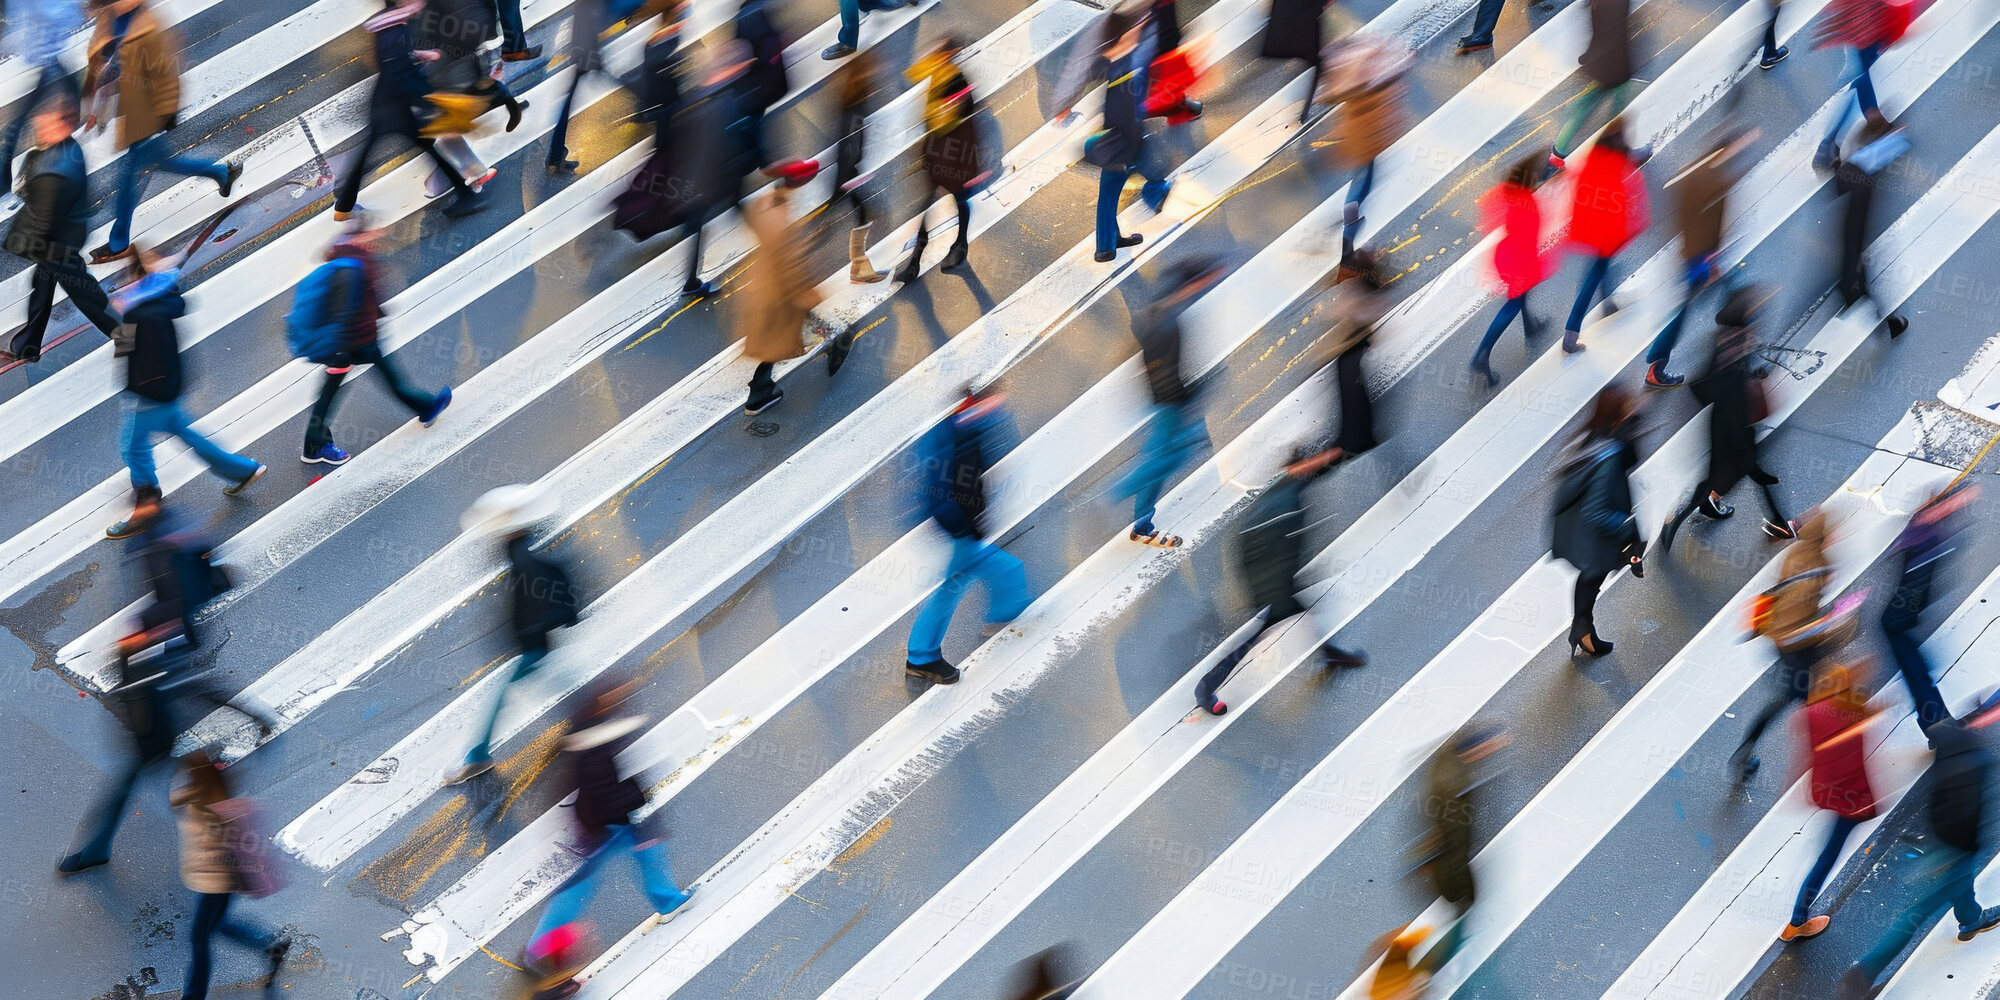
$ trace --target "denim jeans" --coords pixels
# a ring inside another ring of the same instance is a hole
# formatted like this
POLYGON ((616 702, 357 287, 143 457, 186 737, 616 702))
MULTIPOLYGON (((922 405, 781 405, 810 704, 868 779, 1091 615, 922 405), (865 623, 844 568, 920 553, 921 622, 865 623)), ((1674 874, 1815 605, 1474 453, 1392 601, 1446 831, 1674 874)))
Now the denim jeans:
POLYGON ((1505 301, 1489 325, 1475 353, 1474 362, 1475 367, 1484 367, 1487 359, 1501 335, 1517 316, 1523 316, 1524 329, 1534 324, 1525 314, 1527 304, 1525 292, 1505 301))
POLYGON ((490 746, 497 719, 506 700, 508 690, 516 683, 530 677, 538 668, 547 655, 547 649, 524 650, 516 659, 511 673, 492 702, 480 730, 480 736, 465 758, 467 764, 486 762, 490 760, 490 746))
POLYGON ((143 187, 141 175, 160 168, 183 175, 208 177, 219 184, 227 180, 227 168, 221 163, 173 155, 168 144, 168 133, 161 132, 132 144, 127 150, 121 170, 116 198, 115 217, 108 244, 114 251, 122 251, 129 245, 132 221, 143 187))
POLYGON ((886 9, 886 5, 876 0, 839 0, 839 16, 840 24, 837 34, 837 43, 848 48, 859 48, 858 38, 859 26, 862 15, 867 12, 886 9))
POLYGON ((226 893, 198 893, 196 906, 190 925, 189 934, 192 953, 181 1000, 205 1000, 210 977, 212 944, 215 933, 219 933, 261 953, 267 951, 278 939, 272 931, 227 918, 227 910, 233 895, 226 893))
POLYGON ((520 0, 493 0, 502 35, 502 43, 501 47, 503 52, 518 52, 526 50, 527 44, 523 22, 520 0))
POLYGON ((1928 663, 1922 652, 1919 640, 1910 630, 1884 627, 1884 637, 1910 692, 1920 728, 1926 731, 1950 714, 1932 677, 1928 663))
POLYGON ((1114 253, 1118 240, 1122 235, 1117 216, 1120 197, 1130 175, 1136 173, 1147 179, 1141 193, 1142 198, 1148 206, 1157 210, 1163 204, 1171 185, 1143 147, 1138 162, 1126 169, 1104 169, 1101 174, 1096 217, 1096 248, 1099 253, 1114 253))
POLYGON ((637 828, 632 825, 616 825, 609 828, 609 835, 584 861, 582 866, 551 897, 530 939, 530 945, 551 931, 578 920, 595 891, 606 861, 615 853, 630 848, 638 868, 646 898, 657 913, 670 913, 684 903, 689 895, 678 888, 672 876, 664 840, 652 840, 641 847, 637 842, 637 828))
POLYGON ((1361 219, 1361 207, 1372 190, 1376 164, 1373 159, 1359 169, 1350 181, 1344 206, 1342 240, 1344 254, 1352 252, 1361 219))
POLYGON ((1142 535, 1154 532, 1152 517, 1168 476, 1181 462, 1191 448, 1205 438, 1205 431, 1192 405, 1183 404, 1155 404, 1138 466, 1128 475, 1122 487, 1135 498, 1134 525, 1132 529, 1142 535))
MULTIPOLYGON (((435 406, 436 397, 416 389, 405 380, 399 368, 373 344, 348 351, 349 364, 368 364, 383 375, 394 395, 417 416, 422 417, 435 406)), ((338 390, 349 372, 348 366, 329 366, 318 398, 309 416, 303 454, 310 457, 333 440, 330 423, 338 390)))
POLYGON ((920 607, 908 643, 908 662, 921 665, 942 661, 942 642, 959 603, 975 578, 985 579, 992 589, 991 621, 1006 621, 1017 617, 1030 603, 1025 568, 1019 559, 995 545, 980 539, 952 537, 953 553, 942 583, 920 607))
POLYGON ((1504 0, 1479 0, 1471 32, 1463 38, 1464 42, 1490 44, 1499 17, 1502 12, 1504 0))
POLYGON ((1789 922, 1795 927, 1806 920, 1812 903, 1835 865, 1845 854, 1844 847, 1849 836, 1858 824, 1858 820, 1836 815, 1821 852, 1807 875, 1796 900, 1789 922))
POLYGON ((1908 945, 1912 938, 1928 929, 1939 909, 1948 903, 1955 918, 1962 927, 1974 925, 1982 915, 1982 908, 1976 899, 1975 880, 1983 867, 1982 852, 1976 854, 1939 842, 1935 855, 1940 861, 1935 884, 1889 925, 1875 944, 1858 962, 1870 979, 1877 977, 1908 945))
POLYGON ((1566 332, 1579 330, 1597 292, 1602 288, 1607 289, 1615 283, 1610 276, 1611 258, 1597 256, 1587 270, 1564 328, 1566 332))
POLYGON ((1685 275, 1686 289, 1682 306, 1675 314, 1668 324, 1649 346, 1645 359, 1649 366, 1667 362, 1680 336, 1685 317, 1708 286, 1717 262, 1716 255, 1711 254, 1688 264, 1685 275))
POLYGON ((258 463, 248 457, 227 451, 193 429, 178 401, 159 402, 134 395, 128 397, 122 440, 122 452, 134 487, 159 488, 154 457, 154 438, 163 434, 180 438, 203 460, 216 475, 232 483, 240 482, 256 471, 258 463))

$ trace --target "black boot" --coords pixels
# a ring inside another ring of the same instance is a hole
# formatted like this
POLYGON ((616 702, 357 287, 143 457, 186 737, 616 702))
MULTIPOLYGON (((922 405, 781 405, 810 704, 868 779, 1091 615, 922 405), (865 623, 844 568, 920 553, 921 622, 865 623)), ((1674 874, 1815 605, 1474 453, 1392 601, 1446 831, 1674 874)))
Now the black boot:
POLYGON ((901 284, 914 283, 921 275, 921 258, 927 246, 928 239, 927 230, 920 228, 917 233, 912 251, 907 261, 895 272, 894 279, 901 284))
POLYGON ((954 272, 965 263, 969 247, 961 231, 960 238, 953 245, 940 265, 941 269, 948 272, 954 272))

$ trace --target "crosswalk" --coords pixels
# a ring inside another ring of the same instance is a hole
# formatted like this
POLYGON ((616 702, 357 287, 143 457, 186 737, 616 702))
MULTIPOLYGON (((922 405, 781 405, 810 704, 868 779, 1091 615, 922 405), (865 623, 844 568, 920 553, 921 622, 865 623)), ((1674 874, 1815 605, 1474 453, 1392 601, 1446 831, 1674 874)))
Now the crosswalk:
MULTIPOLYGON (((206 382, 195 426, 281 470, 241 499, 209 496, 199 460, 176 441, 158 450, 168 502, 213 527, 236 585, 200 613, 236 702, 193 725, 181 746, 214 746, 265 805, 303 929, 366 966, 380 996, 526 995, 514 958, 540 905, 583 863, 550 749, 578 692, 600 676, 644 675, 650 724, 625 753, 696 897, 671 923, 646 927, 638 899, 603 898, 583 998, 818 996, 833 1000, 1002 995, 1013 962, 1067 938, 1083 997, 1367 996, 1379 936, 1404 924, 1445 927, 1456 911, 1403 878, 1429 754, 1468 722, 1504 719, 1522 758, 1477 819, 1479 899, 1429 996, 1684 998, 1819 993, 1854 957, 1839 938, 1784 948, 1775 939, 1826 823, 1782 749, 1749 787, 1685 780, 1725 741, 1775 654, 1741 635, 1745 606, 1773 579, 1782 550, 1718 522, 1637 578, 1614 576, 1600 606, 1618 653, 1574 667, 1563 654, 1573 570, 1547 556, 1547 468, 1595 394, 1637 380, 1642 352, 1681 303, 1671 179, 1728 119, 1762 129, 1732 198, 1724 266, 1781 290, 1760 350, 1778 369, 1765 435, 1791 503, 1827 512, 1839 587, 1869 588, 1911 509, 1946 482, 2000 468, 2000 310, 1986 264, 2000 248, 2000 122, 1971 80, 1995 44, 1994 0, 1937 0, 1872 70, 1885 112, 1918 140, 1909 165, 1881 188, 1869 260, 1874 298, 1913 317, 1912 333, 1890 346, 1867 304, 1841 310, 1829 266, 1839 226, 1812 152, 1844 105, 1835 54, 1806 51, 1829 0, 1791 0, 1776 29, 1796 57, 1769 74, 1756 69, 1765 4, 1632 2, 1639 81, 1626 132, 1650 148, 1654 229, 1620 259, 1619 310, 1591 309, 1580 354, 1504 340, 1499 392, 1468 390, 1462 364, 1497 303, 1475 201, 1515 160, 1545 146, 1585 84, 1574 71, 1592 33, 1583 1, 1508 13, 1495 55, 1452 55, 1472 0, 1376 0, 1346 5, 1341 21, 1399 37, 1420 53, 1408 127, 1379 159, 1360 234, 1396 274, 1366 378, 1394 436, 1331 475, 1300 579, 1312 612, 1269 631, 1224 690, 1225 716, 1193 709, 1193 681, 1254 610, 1229 581, 1234 521, 1293 447, 1334 430, 1331 371, 1315 371, 1348 181, 1323 167, 1324 125, 1299 126, 1308 75, 1259 58, 1264 0, 1182 1, 1188 35, 1207 37, 1206 118, 1162 133, 1177 183, 1162 213, 1132 203, 1120 223, 1145 239, 1108 265, 1092 260, 1095 171, 1079 165, 1099 98, 1074 122, 1049 122, 1052 78, 1098 8, 1075 0, 1015 0, 976 10, 937 0, 868 15, 861 38, 896 64, 948 33, 1006 145, 1004 168, 973 204, 973 278, 936 270, 950 240, 935 240, 917 284, 850 284, 844 254, 824 247, 808 355, 777 367, 791 398, 755 425, 738 416, 752 367, 726 321, 754 239, 733 214, 707 226, 700 272, 727 286, 715 300, 681 300, 689 249, 606 234, 608 204, 651 151, 609 81, 587 81, 577 97, 582 173, 544 181, 538 166, 573 68, 512 65, 530 109, 515 131, 483 118, 474 147, 519 184, 470 229, 429 212, 426 160, 391 162, 370 177, 360 202, 393 225, 407 282, 386 303, 382 350, 455 387, 452 409, 431 429, 350 396, 354 461, 313 479, 288 473, 319 370, 280 356, 274 324, 336 230, 327 196, 366 126, 367 62, 314 67, 301 56, 360 43, 371 2, 323 0, 267 13, 189 61, 184 118, 258 124, 214 130, 196 152, 245 164, 239 235, 195 274, 180 338, 206 382), (942 576, 950 546, 900 513, 911 444, 970 384, 999 381, 1014 396, 1025 434, 993 471, 994 534, 1029 563, 1036 599, 993 639, 951 634, 956 686, 901 683, 901 629, 942 576), (444 785, 506 677, 491 539, 456 529, 456 514, 486 487, 534 480, 552 509, 546 546, 588 580, 584 615, 536 675, 513 686, 494 733, 505 788, 444 785), (1229 271, 1181 320, 1213 447, 1176 475, 1155 519, 1186 544, 1167 552, 1129 542, 1116 489, 1150 410, 1128 322, 1174 261, 1220 256, 1229 271), (1327 638, 1370 636, 1371 666, 1335 678, 1307 668, 1327 638), (856 359, 833 380, 815 371, 824 337, 859 331, 856 359), (1656 819, 1689 798, 1730 801, 1680 830, 1656 819), (1607 864, 1626 873, 1625 899, 1594 891, 1607 864)), ((88 342, 0 376, 0 477, 22 490, 0 537, 0 622, 86 694, 113 684, 113 643, 140 604, 103 529, 127 512, 111 346, 88 342)), ((898 84, 868 118, 877 268, 908 254, 922 212, 948 217, 950 202, 907 180, 922 140, 923 94, 898 84)), ((1969 543, 1926 649, 1955 708, 2000 687, 1992 610, 2000 551, 1969 543)), ((1853 889, 1895 862, 1863 846, 1925 823, 1913 803, 1929 755, 1899 682, 1874 692, 1889 718, 1868 747, 1883 814, 1854 839, 1835 883, 1853 889)), ((791 90, 770 116, 788 151, 834 158, 826 111, 835 3, 782 4, 791 90)), ((1705 460, 1706 416, 1681 393, 1651 394, 1636 508, 1653 525, 1681 504, 1705 460)), ((2000 942, 1958 943, 1949 919, 1919 938, 1883 995, 1982 998, 2000 981, 2000 942)), ((135 231, 169 241, 223 207, 207 181, 187 179, 148 193, 135 231)), ((527 0, 523 20, 551 52, 569 30, 569 0, 527 0)), ((726 38, 733 0, 695 0, 692 39, 726 38)), ((1540 190, 1550 249, 1562 246, 1570 175, 1540 190)), ((829 171, 792 197, 809 225, 834 195, 829 171)), ((632 73, 648 24, 608 43, 612 71, 632 73)), ((164 0, 170 23, 231 15, 212 0, 164 0)), ((102 136, 85 146, 96 186, 116 176, 116 149, 102 136)), ((28 273, 0 277, 0 316, 24 315, 28 273)), ((1558 274, 1530 307, 1551 323, 1574 285, 1558 274)), ((34 74, 0 60, 0 99, 19 103, 34 74)), ((1710 318, 1690 322, 1691 368, 1710 318)))

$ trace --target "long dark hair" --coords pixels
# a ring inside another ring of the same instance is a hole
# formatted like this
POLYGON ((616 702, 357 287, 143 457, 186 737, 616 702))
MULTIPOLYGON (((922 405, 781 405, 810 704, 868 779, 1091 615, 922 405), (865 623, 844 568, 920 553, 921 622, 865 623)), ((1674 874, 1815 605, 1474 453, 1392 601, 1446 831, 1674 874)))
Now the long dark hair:
POLYGON ((220 769, 205 749, 195 749, 182 759, 186 785, 192 792, 192 805, 207 806, 230 798, 227 784, 220 769))

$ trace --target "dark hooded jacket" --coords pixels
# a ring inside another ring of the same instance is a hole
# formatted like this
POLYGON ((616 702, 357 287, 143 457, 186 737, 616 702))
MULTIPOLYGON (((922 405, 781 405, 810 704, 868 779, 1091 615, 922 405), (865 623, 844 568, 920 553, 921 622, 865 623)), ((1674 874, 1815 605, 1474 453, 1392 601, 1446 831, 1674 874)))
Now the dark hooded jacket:
POLYGON ((162 289, 121 309, 123 322, 115 340, 115 354, 126 359, 126 389, 143 398, 162 403, 175 401, 182 393, 183 377, 175 321, 186 313, 186 300, 168 275, 148 275, 148 280, 165 278, 162 289))
POLYGON ((36 263, 52 263, 79 253, 89 234, 90 212, 87 173, 81 148, 72 137, 52 146, 31 151, 24 166, 23 203, 9 231, 5 246, 9 252, 36 263))
POLYGON ((517 641, 523 650, 547 650, 549 633, 555 629, 576 623, 580 599, 568 574, 560 565, 534 552, 524 535, 509 539, 507 549, 510 565, 511 624, 517 641))

